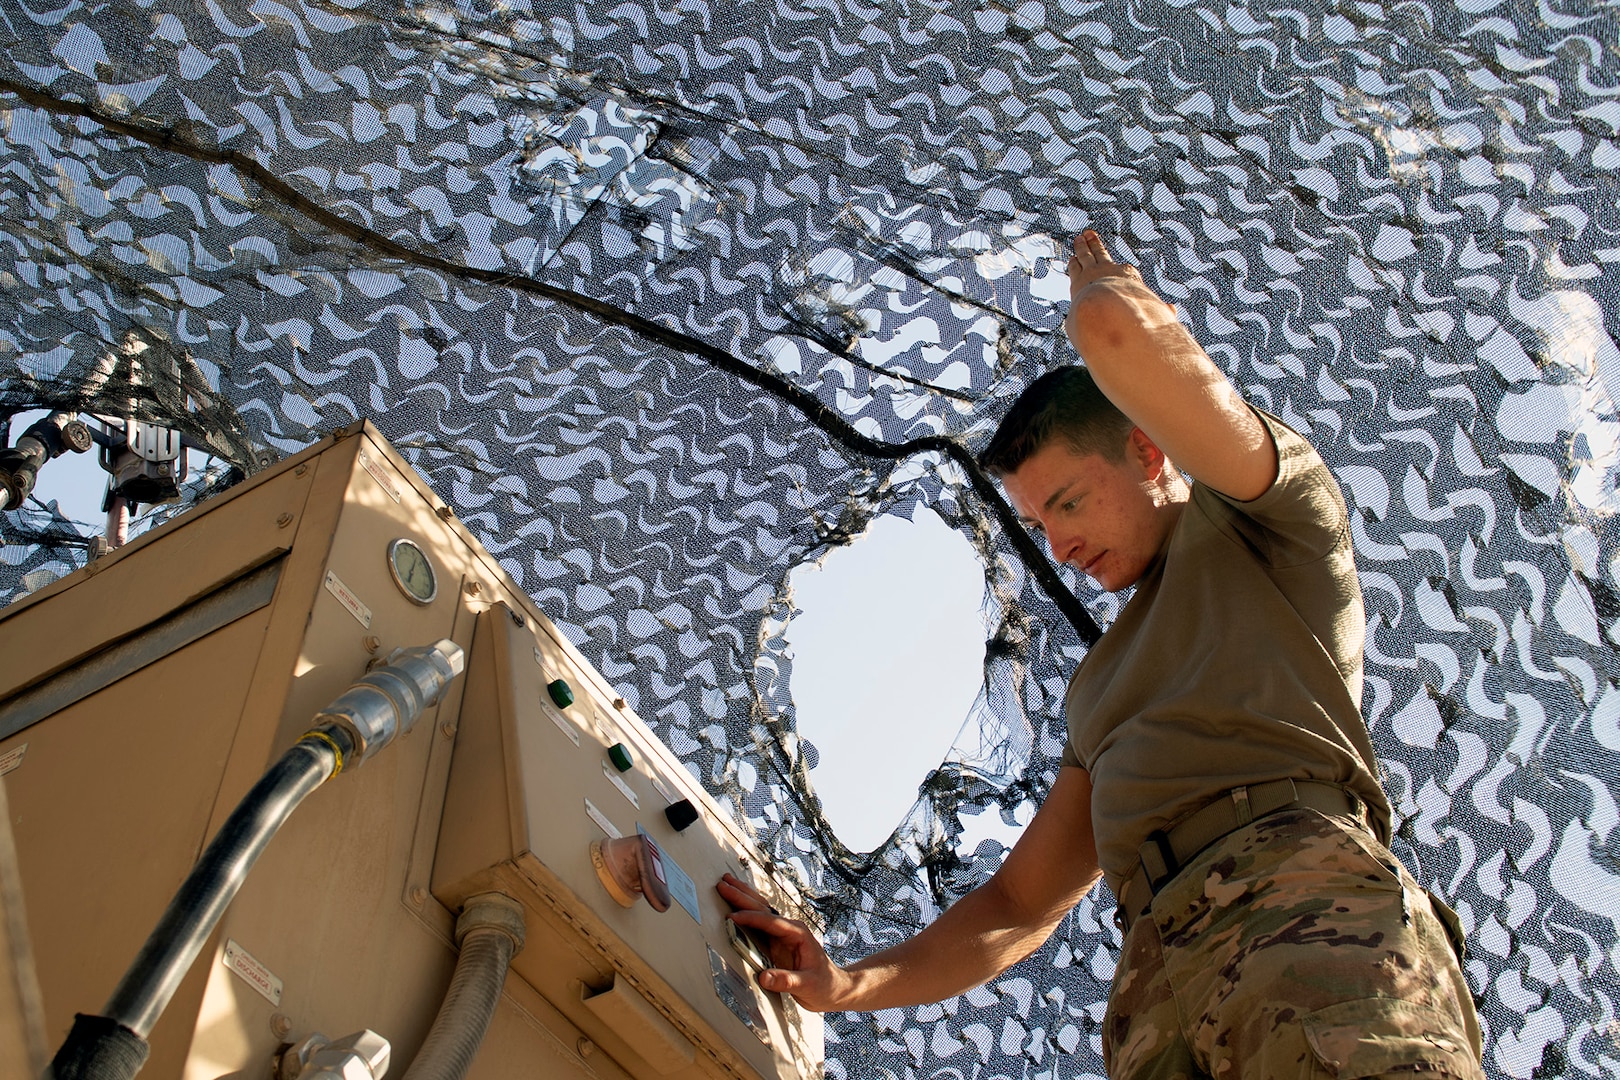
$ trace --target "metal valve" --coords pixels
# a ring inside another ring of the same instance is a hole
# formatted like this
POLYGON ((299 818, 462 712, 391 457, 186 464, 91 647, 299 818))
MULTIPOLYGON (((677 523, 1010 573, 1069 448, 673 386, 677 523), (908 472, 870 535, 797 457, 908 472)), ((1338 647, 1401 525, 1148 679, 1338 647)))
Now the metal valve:
POLYGON ((390 1065, 391 1048, 387 1039, 373 1031, 365 1029, 330 1041, 319 1033, 313 1033, 281 1054, 276 1073, 277 1080, 381 1080, 390 1065))

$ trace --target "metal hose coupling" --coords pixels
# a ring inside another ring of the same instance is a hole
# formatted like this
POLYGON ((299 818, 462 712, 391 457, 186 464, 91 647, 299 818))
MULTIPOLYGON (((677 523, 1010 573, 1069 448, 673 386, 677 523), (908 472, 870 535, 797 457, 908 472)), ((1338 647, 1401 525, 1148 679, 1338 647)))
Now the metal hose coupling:
POLYGON ((314 718, 313 725, 336 724, 351 733, 356 749, 342 767, 357 767, 399 735, 409 732, 423 711, 438 703, 446 688, 465 668, 464 650, 447 638, 430 645, 394 650, 380 666, 366 674, 314 718))

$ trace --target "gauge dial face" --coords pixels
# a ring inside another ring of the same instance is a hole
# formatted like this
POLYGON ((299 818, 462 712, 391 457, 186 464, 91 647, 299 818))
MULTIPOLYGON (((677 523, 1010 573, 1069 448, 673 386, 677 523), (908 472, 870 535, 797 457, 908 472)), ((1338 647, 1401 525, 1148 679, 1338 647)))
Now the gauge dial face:
POLYGON ((389 566, 394 580, 404 594, 415 603, 426 605, 437 596, 437 584, 435 570, 427 556, 412 540, 401 538, 391 542, 388 549, 389 566))

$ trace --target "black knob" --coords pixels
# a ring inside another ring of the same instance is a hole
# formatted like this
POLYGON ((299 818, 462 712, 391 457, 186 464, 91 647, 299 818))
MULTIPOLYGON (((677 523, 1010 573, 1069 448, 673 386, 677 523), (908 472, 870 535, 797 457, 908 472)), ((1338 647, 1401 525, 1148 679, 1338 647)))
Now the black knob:
POLYGON ((700 813, 690 800, 684 798, 667 806, 664 811, 666 818, 677 831, 682 831, 698 820, 700 813))

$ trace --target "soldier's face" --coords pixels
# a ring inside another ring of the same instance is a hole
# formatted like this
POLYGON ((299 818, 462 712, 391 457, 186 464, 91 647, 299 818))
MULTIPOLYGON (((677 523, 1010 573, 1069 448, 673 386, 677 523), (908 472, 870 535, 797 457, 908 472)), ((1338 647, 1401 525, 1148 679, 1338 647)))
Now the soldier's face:
POLYGON ((1045 536, 1055 560, 1077 567, 1108 592, 1133 586, 1152 563, 1174 523, 1174 514, 1167 514, 1159 480, 1168 463, 1138 429, 1128 441, 1124 460, 1112 461, 1098 454, 1079 454, 1061 439, 1051 440, 1002 481, 1015 510, 1028 528, 1045 536))

